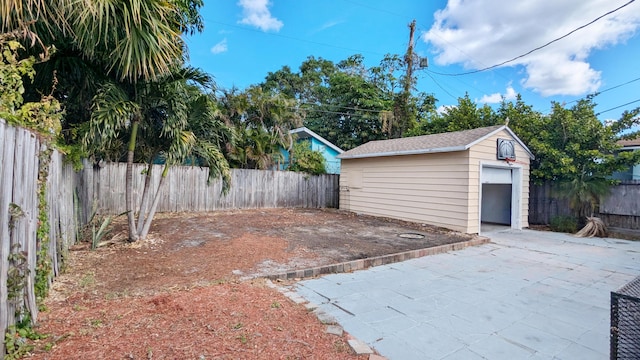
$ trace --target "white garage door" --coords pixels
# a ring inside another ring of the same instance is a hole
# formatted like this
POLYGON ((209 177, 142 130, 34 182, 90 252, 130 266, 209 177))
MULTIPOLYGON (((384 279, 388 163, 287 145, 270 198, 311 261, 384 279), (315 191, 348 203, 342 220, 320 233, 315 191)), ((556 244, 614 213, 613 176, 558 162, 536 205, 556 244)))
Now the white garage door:
POLYGON ((482 167, 482 184, 512 184, 512 176, 511 169, 505 168, 482 167))

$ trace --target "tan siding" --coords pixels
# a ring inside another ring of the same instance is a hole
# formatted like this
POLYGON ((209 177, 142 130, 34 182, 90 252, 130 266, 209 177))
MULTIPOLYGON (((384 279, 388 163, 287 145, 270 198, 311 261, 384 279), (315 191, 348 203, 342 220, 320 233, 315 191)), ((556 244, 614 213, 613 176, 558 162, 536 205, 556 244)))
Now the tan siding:
MULTIPOLYGON (((342 160, 340 209, 377 216, 395 218, 440 226, 463 232, 474 233, 478 231, 479 215, 480 162, 505 164, 496 160, 496 146, 497 138, 511 138, 505 130, 475 145, 468 151, 414 155, 342 160), (362 186, 358 188, 350 187, 354 177, 361 177, 362 186)), ((518 145, 516 149, 517 160, 523 169, 522 227, 528 227, 529 159, 525 150, 518 145)))
MULTIPOLYGON (((512 139, 511 135, 504 130, 496 134, 473 146, 469 151, 470 161, 470 172, 471 176, 475 176, 475 181, 471 180, 472 185, 474 182, 476 186, 470 186, 470 197, 479 196, 479 167, 481 161, 493 161, 497 163, 504 163, 506 162, 497 160, 496 155, 497 138, 503 138, 512 139)), ((523 179, 522 186, 522 202, 521 217, 522 227, 528 227, 529 183, 529 176, 530 160, 529 155, 523 147, 516 143, 516 164, 522 167, 522 175, 523 179)), ((470 214, 475 211, 475 221, 478 222, 479 204, 476 200, 474 207, 469 209, 470 214)))
POLYGON ((341 208, 355 212, 425 223, 441 226, 468 233, 467 193, 469 184, 467 152, 453 152, 431 154, 384 157, 364 159, 346 159, 342 161, 341 176, 341 208), (348 186, 350 174, 356 173, 362 171, 362 181, 363 185, 361 189, 349 188, 347 192, 344 187, 348 186))
POLYGON ((367 187, 370 191, 369 197, 370 196, 382 199, 388 199, 390 200, 403 198, 409 201, 423 201, 422 198, 427 197, 432 198, 434 203, 447 204, 454 203, 457 205, 462 205, 466 203, 467 199, 467 192, 456 191, 444 192, 440 189, 436 191, 426 191, 404 188, 396 188, 394 189, 378 187, 367 187))

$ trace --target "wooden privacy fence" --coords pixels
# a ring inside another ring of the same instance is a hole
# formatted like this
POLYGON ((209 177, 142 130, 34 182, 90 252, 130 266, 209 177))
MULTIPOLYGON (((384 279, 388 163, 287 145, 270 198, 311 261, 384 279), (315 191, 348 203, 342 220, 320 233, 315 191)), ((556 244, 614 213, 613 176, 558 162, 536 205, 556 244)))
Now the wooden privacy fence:
MULTIPOLYGON (((38 176, 41 167, 48 168, 47 188, 47 197, 48 204, 47 215, 50 226, 49 238, 50 242, 48 254, 52 263, 54 275, 59 272, 59 262, 71 243, 75 242, 76 226, 73 214, 73 182, 75 178, 71 167, 62 165, 62 155, 53 150, 50 159, 41 159, 42 153, 49 153, 36 135, 25 129, 8 126, 4 120, 0 119, 0 329, 3 339, 7 328, 28 314, 35 323, 37 319, 38 311, 34 286, 36 273, 37 253, 41 245, 36 236, 39 221, 38 176), (45 164, 50 160, 48 167, 45 164)), ((5 351, 3 343, 0 359, 5 351)))
MULTIPOLYGON (((599 211, 597 215, 610 227, 636 230, 640 230, 640 181, 636 180, 625 180, 618 184, 611 187, 610 193, 601 199, 599 211)), ((552 219, 557 216, 573 216, 574 212, 570 209, 568 200, 560 197, 557 188, 557 184, 548 182, 541 185, 531 184, 530 187, 529 210, 529 224, 549 224, 552 219)))
MULTIPOLYGON (((37 321, 38 311, 35 288, 38 251, 43 247, 37 236, 39 221, 39 172, 47 173, 45 197, 48 205, 45 209, 49 225, 49 244, 47 256, 52 266, 52 276, 58 275, 70 245, 76 243, 79 227, 87 223, 94 209, 110 214, 125 212, 125 176, 126 164, 110 163, 103 167, 94 167, 86 161, 84 170, 76 173, 69 164, 64 164, 62 155, 56 151, 49 151, 36 135, 25 129, 8 125, 0 118, 0 336, 4 336, 10 326, 29 315, 33 322, 37 321)), ((216 180, 207 185, 207 168, 179 166, 171 169, 161 192, 158 212, 203 211, 237 208, 286 207, 338 207, 338 175, 309 176, 304 174, 280 171, 232 170, 232 181, 229 193, 221 196, 221 180, 216 180)), ((144 165, 134 165, 134 199, 139 205, 144 179, 144 165)), ((162 166, 155 166, 152 179, 155 186, 159 183, 162 166)), ((4 358, 5 346, 3 341, 0 350, 0 359, 4 358)))
POLYGON ((627 229, 640 230, 640 180, 625 180, 612 188, 610 194, 602 199, 599 211, 599 215, 608 226, 618 228, 627 229))
MULTIPOLYGON (((16 312, 25 308, 31 313, 32 318, 36 319, 38 312, 34 288, 36 261, 36 233, 38 217, 37 181, 40 143, 34 135, 25 129, 9 127, 0 119, 0 137, 3 141, 0 150, 0 210, 0 232, 2 240, 0 247, 0 328, 4 334, 8 326, 13 325, 19 316, 16 312), (9 261, 12 256, 15 261, 9 261)), ((4 341, 1 352, 4 354, 4 341)))
POLYGON ((569 207, 569 201, 560 197, 557 192, 557 186, 551 182, 547 182, 539 185, 530 182, 529 207, 529 224, 549 224, 554 217, 561 216, 573 216, 573 212, 569 207))
MULTIPOLYGON (((193 212, 232 209, 290 207, 320 208, 329 207, 337 208, 339 195, 338 190, 339 175, 328 175, 311 176, 300 173, 284 171, 232 169, 231 187, 226 195, 221 195, 222 183, 219 178, 207 184, 208 169, 189 166, 175 166, 170 169, 160 194, 157 212, 193 212)), ((126 211, 125 202, 125 183, 126 163, 108 163, 102 167, 92 167, 88 163, 79 175, 82 204, 91 204, 84 207, 84 219, 88 217, 92 206, 103 214, 118 214, 126 211)), ((146 165, 134 164, 133 197, 135 204, 140 204, 145 176, 146 165)), ((152 189, 157 188, 163 167, 155 164, 152 173, 152 189)))

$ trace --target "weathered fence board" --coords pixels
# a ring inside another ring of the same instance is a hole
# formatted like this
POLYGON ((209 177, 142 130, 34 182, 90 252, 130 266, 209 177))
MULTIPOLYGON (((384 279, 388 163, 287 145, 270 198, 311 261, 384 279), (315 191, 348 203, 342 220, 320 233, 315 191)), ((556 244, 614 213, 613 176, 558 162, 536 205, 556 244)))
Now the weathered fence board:
MULTIPOLYGON (((15 130, 6 126, 5 122, 0 119, 0 137, 3 141, 0 147, 0 236, 1 240, 0 247, 0 330, 3 336, 14 314, 9 314, 7 281, 9 268, 10 234, 10 219, 9 215, 10 205, 12 198, 14 166, 14 158, 15 130)), ((0 349, 4 355, 5 347, 3 341, 0 349)))
POLYGON ((624 181, 612 188, 610 194, 602 199, 599 212, 602 214, 621 215, 632 216, 640 216, 640 181, 636 180, 631 180, 627 181, 624 181))
POLYGON ((557 216, 571 216, 573 212, 569 207, 569 203, 567 199, 561 198, 558 193, 558 188, 552 183, 549 182, 539 185, 531 183, 529 189, 530 189, 529 200, 529 224, 549 224, 552 219, 557 216))
MULTIPOLYGON (((0 118, 0 336, 4 336, 7 328, 18 320, 17 308, 24 307, 28 311, 33 321, 37 321, 38 313, 35 290, 35 277, 39 244, 37 236, 39 209, 38 189, 39 185, 38 180, 40 165, 40 157, 45 149, 37 137, 29 131, 22 128, 9 126, 0 118), (9 268, 16 265, 24 276, 25 286, 8 289, 9 268), (10 291, 16 295, 10 300, 10 291)), ((62 165, 62 155, 53 150, 51 161, 48 166, 49 176, 47 183, 48 218, 50 223, 50 241, 49 254, 54 266, 54 274, 58 274, 59 268, 60 251, 74 243, 76 226, 73 211, 73 195, 76 177, 70 165, 62 165)), ((0 350, 0 359, 4 351, 4 344, 0 350)), ((20 316, 27 315, 24 311, 20 316)))
POLYGON ((74 193, 76 188, 76 174, 71 165, 64 163, 62 154, 56 151, 52 155, 49 170, 49 176, 47 180, 47 202, 49 206, 50 241, 49 252, 55 277, 59 274, 61 266, 70 246, 76 242, 77 232, 78 227, 76 209, 77 206, 74 193))
MULTIPOLYGON (((619 184, 612 186, 610 193, 602 198, 600 202, 600 207, 597 214, 605 223, 609 227, 637 230, 640 230, 640 181, 624 181, 619 184)), ((548 182, 541 185, 530 184, 529 213, 529 224, 549 224, 552 219, 557 216, 571 216, 575 214, 569 207, 568 200, 561 197, 556 184, 548 182)))
MULTIPOLYGON (((169 171, 164 184, 159 193, 158 212, 185 212, 208 211, 245 208, 304 207, 338 207, 338 175, 329 175, 311 176, 304 174, 285 171, 231 169, 231 187, 226 195, 221 194, 222 182, 219 178, 207 183, 208 169, 189 166, 174 166, 169 171)), ((90 186, 92 190, 81 190, 84 199, 94 199, 97 208, 103 214, 118 214, 126 211, 125 195, 126 191, 125 185, 126 163, 108 163, 100 167, 92 167, 87 163, 81 174, 80 186, 90 186)), ((146 166, 135 163, 133 173, 133 182, 134 188, 133 197, 135 206, 141 205, 146 166)), ((151 190, 153 194, 157 189, 163 169, 163 165, 153 165, 151 172, 151 190)), ((152 199, 149 199, 145 212, 151 208, 152 199)), ((88 218, 90 209, 85 209, 84 219, 88 218)))
MULTIPOLYGON (((38 159, 40 142, 34 135, 25 129, 8 126, 4 121, 0 119, 0 136, 2 140, 0 151, 0 231, 1 238, 0 253, 0 329, 3 335, 9 325, 15 324, 18 315, 17 309, 24 306, 34 321, 37 319, 38 312, 34 289, 36 258, 36 238, 38 207, 37 191, 38 159), (9 286, 9 271, 12 266, 17 270, 14 274, 17 285, 9 286), (21 287, 20 283, 26 284, 21 287)), ((1 353, 5 353, 3 344, 1 353)), ((23 311, 21 316, 26 315, 23 311)))

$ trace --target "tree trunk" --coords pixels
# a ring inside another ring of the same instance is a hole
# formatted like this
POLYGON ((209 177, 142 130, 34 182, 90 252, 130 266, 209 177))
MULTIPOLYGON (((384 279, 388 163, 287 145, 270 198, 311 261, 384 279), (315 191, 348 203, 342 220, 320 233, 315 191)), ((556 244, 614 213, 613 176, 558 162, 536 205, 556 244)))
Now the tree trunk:
POLYGON ((151 158, 148 163, 144 186, 141 203, 138 216, 137 233, 140 234, 143 229, 143 225, 145 221, 146 209, 148 202, 149 196, 149 190, 151 182, 152 171, 153 167, 153 158, 151 158))
POLYGON ((159 202, 160 192, 168 173, 169 165, 165 163, 165 167, 164 168, 161 176, 160 181, 156 190, 153 202, 150 209, 142 230, 140 233, 140 238, 145 239, 147 235, 150 228, 151 223, 155 214, 158 203, 159 202))
POLYGON ((139 237, 137 231, 136 224, 133 201, 133 167, 134 153, 139 122, 138 118, 133 120, 128 151, 126 173, 126 206, 129 228, 129 241, 133 242, 137 241, 139 237))

